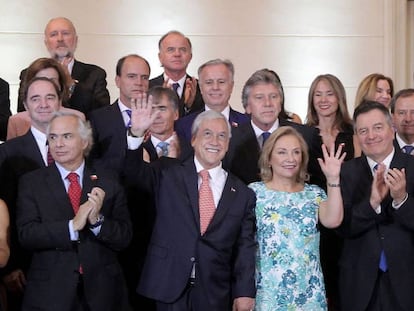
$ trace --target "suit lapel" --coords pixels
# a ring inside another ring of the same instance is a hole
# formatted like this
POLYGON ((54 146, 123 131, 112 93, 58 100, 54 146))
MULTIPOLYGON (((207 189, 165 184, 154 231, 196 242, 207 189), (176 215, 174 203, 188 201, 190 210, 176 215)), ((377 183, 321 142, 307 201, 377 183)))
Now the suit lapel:
POLYGON ((28 155, 32 155, 30 156, 38 165, 39 163, 39 167, 44 167, 46 166, 36 141, 30 129, 24 136, 24 141, 22 145, 23 149, 23 154, 28 155))
POLYGON ((183 177, 184 183, 188 197, 190 202, 194 220, 199 231, 200 226, 199 205, 198 182, 198 177, 193 159, 192 158, 184 162, 183 166, 183 177))
POLYGON ((208 231, 214 228, 215 225, 221 223, 228 211, 234 204, 236 200, 239 189, 235 186, 235 182, 232 175, 229 173, 222 193, 222 194, 217 207, 216 211, 210 224, 206 231, 208 231))

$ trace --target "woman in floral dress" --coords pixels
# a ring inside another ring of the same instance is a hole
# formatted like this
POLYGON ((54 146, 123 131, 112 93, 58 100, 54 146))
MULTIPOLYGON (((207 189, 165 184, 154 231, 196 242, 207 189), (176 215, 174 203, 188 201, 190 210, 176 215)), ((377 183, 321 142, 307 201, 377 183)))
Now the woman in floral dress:
POLYGON ((297 310, 314 311, 327 309, 324 285, 319 258, 319 240, 318 221, 330 229, 339 226, 342 220, 343 212, 342 200, 339 181, 340 167, 346 154, 342 152, 342 145, 336 151, 333 145, 329 148, 322 146, 324 159, 317 159, 327 180, 327 196, 324 190, 317 186, 305 183, 308 158, 307 146, 301 135, 291 127, 281 127, 268 138, 262 151, 259 163, 261 170, 262 181, 253 183, 249 185, 256 193, 257 201, 256 206, 258 253, 256 265, 257 269, 257 284, 256 311, 297 310))

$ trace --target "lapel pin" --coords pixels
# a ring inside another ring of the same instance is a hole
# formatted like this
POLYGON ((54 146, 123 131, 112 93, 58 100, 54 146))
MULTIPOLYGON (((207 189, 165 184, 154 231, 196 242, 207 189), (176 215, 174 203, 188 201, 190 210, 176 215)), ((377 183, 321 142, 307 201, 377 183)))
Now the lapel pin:
POLYGON ((98 180, 98 176, 94 174, 90 175, 91 182, 92 181, 94 181, 98 180))
POLYGON ((232 128, 233 127, 238 127, 238 123, 233 121, 231 123, 232 128))
POLYGON ((231 192, 236 192, 236 189, 232 187, 231 188, 231 192))

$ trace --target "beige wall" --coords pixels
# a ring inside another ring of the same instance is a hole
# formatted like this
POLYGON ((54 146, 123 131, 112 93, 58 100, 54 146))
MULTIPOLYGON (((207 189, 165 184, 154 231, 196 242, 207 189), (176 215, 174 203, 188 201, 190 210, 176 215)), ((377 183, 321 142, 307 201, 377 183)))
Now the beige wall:
POLYGON ((241 111, 240 95, 243 84, 252 72, 263 67, 268 67, 278 72, 285 87, 287 108, 298 113, 303 119, 306 113, 308 87, 315 76, 324 73, 332 73, 342 80, 347 90, 349 106, 353 106, 354 94, 360 80, 369 73, 380 72, 390 76, 395 80, 397 89, 412 86, 413 58, 413 41, 409 40, 413 35, 413 1, 408 6, 406 0, 313 0, 265 0, 251 1, 221 0, 201 1, 179 0, 170 1, 114 0, 110 1, 102 0, 65 1, 57 0, 18 0, 12 1, 0 0, 2 11, 0 19, 0 52, 1 66, 0 75, 11 84, 12 104, 15 109, 20 71, 36 58, 48 55, 43 43, 43 29, 49 18, 57 16, 66 16, 74 22, 79 36, 79 43, 76 55, 79 60, 96 64, 106 69, 108 76, 108 85, 113 101, 117 98, 118 91, 114 83, 114 69, 117 60, 125 54, 138 53, 148 59, 152 68, 152 78, 162 72, 157 57, 157 45, 159 37, 168 30, 177 29, 188 35, 192 39, 194 56, 189 68, 189 73, 194 75, 201 63, 213 58, 229 58, 234 62, 236 69, 236 81, 231 103, 233 107, 241 111))

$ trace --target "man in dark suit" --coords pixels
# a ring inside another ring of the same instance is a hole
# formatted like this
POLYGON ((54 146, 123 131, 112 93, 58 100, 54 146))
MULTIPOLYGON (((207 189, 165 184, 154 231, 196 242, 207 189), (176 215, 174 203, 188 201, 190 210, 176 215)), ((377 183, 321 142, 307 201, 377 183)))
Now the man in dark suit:
POLYGON ((400 90, 392 99, 390 105, 393 122, 396 132, 394 143, 394 147, 397 149, 401 149, 404 153, 414 155, 414 88, 400 90))
POLYGON ((23 246, 34 253, 28 275, 22 310, 90 310, 129 310, 126 289, 121 270, 117 261, 117 252, 127 246, 132 235, 132 230, 123 189, 114 175, 103 170, 86 167, 84 159, 92 145, 92 132, 89 126, 77 116, 73 114, 56 113, 48 125, 47 134, 51 154, 55 162, 48 167, 34 171, 22 177, 19 187, 17 219, 19 238, 23 246))
MULTIPOLYGON (((222 169, 221 162, 228 148, 228 144, 231 133, 229 123, 221 113, 211 110, 199 114, 194 122, 192 144, 194 151, 194 156, 183 162, 178 161, 167 168, 160 170, 147 166, 136 151, 128 151, 127 163, 129 178, 155 192, 156 200, 156 219, 146 260, 138 291, 144 295, 156 300, 158 311, 196 311, 252 310, 254 305, 255 289, 255 237, 254 195, 242 182, 222 169), (203 205, 207 200, 210 205, 210 214, 206 215, 203 205), (209 199, 203 194, 206 186, 209 190, 209 199), (208 180, 201 178, 204 173, 208 180)), ((143 138, 144 131, 156 120, 156 113, 152 113, 151 100, 139 99, 135 108, 133 106, 131 134, 143 138)), ((159 164, 158 168, 165 167, 159 164)))
MULTIPOLYGON (((110 97, 107 89, 106 72, 101 68, 95 65, 83 63, 76 60, 74 55, 77 45, 78 39, 74 25, 69 19, 62 17, 58 17, 50 20, 46 26, 44 42, 49 52, 50 56, 62 64, 71 80, 70 90, 71 94, 68 107, 82 111, 87 118, 89 113, 93 110, 110 104, 110 97)), ((18 111, 24 111, 24 108, 21 97, 19 95, 18 106, 18 111)), ((24 80, 25 70, 20 73, 20 87, 22 87, 22 81, 24 80)))
POLYGON ((48 147, 46 143, 46 128, 54 112, 59 110, 61 106, 61 94, 57 85, 47 78, 35 78, 28 83, 23 93, 24 103, 27 110, 31 118, 31 129, 24 135, 6 142, 0 145, 0 179, 2 182, 0 185, 0 197, 6 201, 9 208, 11 231, 11 256, 7 266, 3 272, 3 281, 8 290, 9 310, 20 310, 21 296, 24 290, 25 282, 25 274, 28 267, 29 256, 21 247, 17 238, 17 232, 15 224, 16 216, 16 203, 19 179, 26 173, 47 165, 48 161, 47 159, 48 147))
POLYGON ((159 51, 158 56, 161 64, 164 69, 164 73, 157 77, 150 80, 149 87, 159 86, 170 87, 175 90, 179 98, 179 117, 180 117, 202 110, 204 104, 196 78, 192 77, 186 72, 188 65, 192 58, 192 47, 190 39, 180 32, 173 30, 163 35, 158 43, 159 51))
MULTIPOLYGON (((234 87, 234 67, 231 61, 227 60, 215 59, 205 63, 199 67, 198 72, 201 93, 205 103, 203 110, 214 110, 223 114, 230 123, 232 127, 237 127, 240 125, 249 121, 249 117, 232 109, 229 104, 229 100, 234 87)), ((184 137, 187 141, 191 141, 192 136, 191 131, 192 123, 200 112, 192 114, 176 121, 175 130, 180 137, 184 137)))
POLYGON ((341 300, 341 310, 391 310, 395 311, 410 310, 414 307, 414 297, 412 293, 414 286, 414 248, 413 244, 414 228, 414 162, 411 156, 403 153, 393 147, 394 133, 392 121, 387 108, 381 104, 374 102, 363 102, 354 110, 354 125, 356 134, 364 156, 344 162, 341 172, 341 189, 344 202, 344 219, 339 231, 344 238, 344 246, 340 263, 340 275, 339 284, 341 300))
POLYGON ((154 216, 152 211, 146 207, 152 204, 152 199, 144 192, 139 190, 135 185, 125 183, 123 176, 123 170, 126 153, 129 145, 138 146, 137 139, 128 134, 130 123, 131 103, 135 101, 138 95, 147 92, 150 73, 149 63, 142 57, 133 53, 119 59, 116 66, 116 76, 115 81, 120 93, 116 102, 109 106, 94 111, 89 115, 94 137, 94 144, 89 159, 96 166, 100 166, 116 171, 126 192, 128 205, 133 226, 132 244, 120 254, 120 261, 127 283, 131 305, 136 310, 154 310, 154 303, 136 293, 136 286, 145 256, 154 216), (133 245, 138 246, 132 250, 133 245), (142 209, 142 213, 137 212, 142 209))
POLYGON ((313 157, 312 146, 316 140, 316 133, 314 129, 306 126, 294 123, 280 117, 282 111, 284 111, 284 97, 282 85, 275 73, 267 69, 263 69, 255 72, 247 81, 244 86, 242 93, 242 102, 247 114, 251 115, 251 121, 241 125, 233 129, 228 153, 225 160, 225 167, 227 168, 247 184, 260 180, 258 161, 265 139, 280 126, 292 126, 301 133, 308 145, 310 158, 308 168, 312 172, 314 167, 318 165, 317 160, 313 157))
POLYGON ((10 93, 9 84, 4 80, 0 78, 0 141, 4 141, 6 140, 7 132, 7 126, 8 120, 11 114, 10 107, 10 97, 9 99, 10 93))
POLYGON ((148 62, 142 57, 136 54, 132 54, 123 57, 117 61, 115 82, 120 91, 120 95, 116 102, 111 105, 92 112, 90 116, 90 120, 93 131, 94 139, 94 145, 90 157, 93 161, 103 165, 107 168, 115 170, 117 172, 122 172, 123 164, 125 157, 128 144, 133 142, 133 138, 127 135, 127 131, 129 127, 130 121, 131 101, 135 100, 137 95, 148 91, 148 82, 150 74, 150 67, 148 62))

